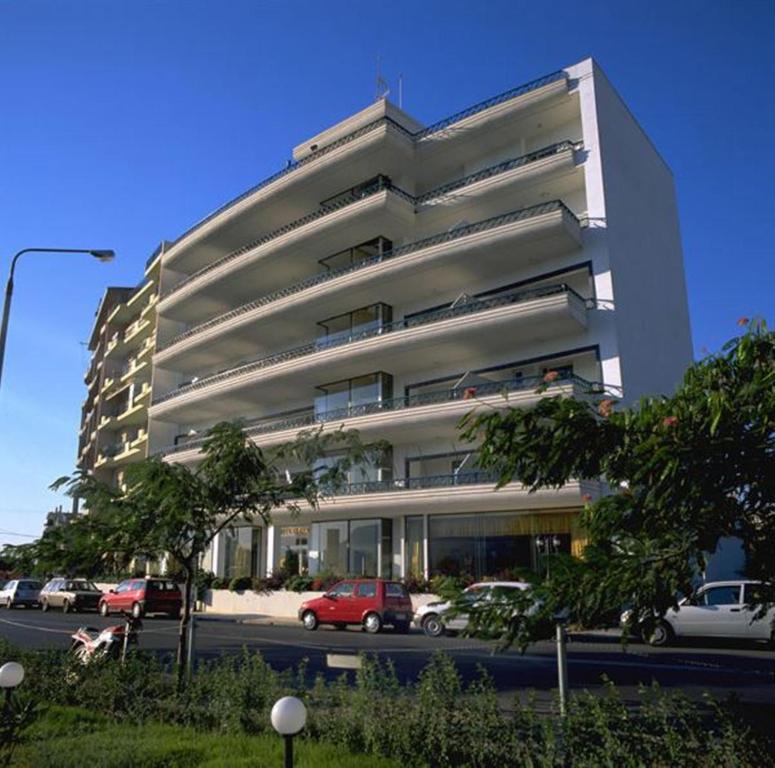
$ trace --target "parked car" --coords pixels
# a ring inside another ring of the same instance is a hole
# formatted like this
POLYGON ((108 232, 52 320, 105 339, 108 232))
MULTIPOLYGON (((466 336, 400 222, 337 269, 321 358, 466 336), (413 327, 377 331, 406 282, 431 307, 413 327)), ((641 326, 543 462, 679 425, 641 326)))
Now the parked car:
MULTIPOLYGON (((774 639, 772 622, 775 617, 775 607, 769 609, 763 619, 753 620, 758 610, 756 603, 760 602, 761 582, 743 580, 708 582, 691 595, 680 600, 678 609, 669 609, 662 619, 648 617, 634 623, 634 627, 641 635, 644 641, 655 647, 668 645, 679 638, 725 638, 756 641, 770 641, 774 639)), ((621 616, 621 625, 625 625, 632 615, 632 611, 625 611, 621 616)))
POLYGON ((50 608, 61 608, 64 613, 75 611, 98 610, 100 600, 103 594, 92 582, 84 579, 76 579, 54 578, 47 583, 41 591, 39 599, 41 610, 46 611, 50 608))
POLYGON ((379 633, 385 624, 392 625, 396 631, 404 633, 409 631, 412 615, 412 603, 406 588, 402 583, 378 579, 348 579, 338 583, 321 597, 304 602, 298 612, 299 619, 307 630, 315 630, 321 624, 330 624, 342 629, 349 625, 361 625, 368 633, 379 633))
POLYGON ((111 612, 128 611, 135 619, 147 614, 162 613, 172 617, 179 617, 182 606, 182 594, 177 584, 170 579, 158 578, 136 578, 126 580, 118 584, 116 588, 104 593, 99 603, 99 611, 102 616, 108 616, 111 612))
POLYGON ((10 609, 18 606, 35 607, 39 606, 39 596, 42 585, 40 581, 29 579, 16 579, 8 582, 0 592, 0 605, 10 609))
MULTIPOLYGON (((442 635, 447 631, 462 631, 468 626, 469 618, 467 614, 460 613, 454 616, 445 616, 450 610, 452 604, 448 601, 435 601, 420 607, 416 613, 414 619, 415 623, 421 627, 427 636, 436 638, 442 635)), ((492 581, 473 584, 463 591, 462 600, 471 605, 484 601, 507 599, 511 591, 518 590, 523 591, 530 588, 529 583, 521 582, 492 581)))

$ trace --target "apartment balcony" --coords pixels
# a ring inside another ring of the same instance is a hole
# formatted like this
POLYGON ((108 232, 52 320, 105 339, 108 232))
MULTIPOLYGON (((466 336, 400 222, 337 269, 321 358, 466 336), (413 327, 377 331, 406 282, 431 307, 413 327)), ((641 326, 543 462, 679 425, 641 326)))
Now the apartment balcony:
POLYGON ((156 365, 173 367, 188 373, 254 352, 262 329, 271 322, 271 339, 274 344, 289 343, 299 338, 314 319, 336 313, 344 296, 352 306, 367 305, 378 295, 381 301, 413 302, 426 298, 432 301, 460 288, 461 284, 497 278, 502 272, 504 259, 526 263, 579 248, 581 240, 581 224, 561 201, 555 200, 442 232, 343 268, 315 274, 190 328, 170 341, 154 358, 156 365))
POLYGON ((144 382, 140 393, 135 396, 132 401, 127 403, 126 408, 119 413, 116 417, 116 426, 122 428, 144 424, 147 422, 147 412, 151 388, 149 382, 144 382))
POLYGON ((184 322, 198 322, 240 302, 250 299, 262 290, 278 288, 307 276, 310 257, 331 254, 372 238, 377 230, 390 240, 398 238, 414 223, 414 199, 381 176, 371 182, 363 184, 324 203, 317 209, 259 238, 252 240, 165 289, 159 304, 159 312, 166 317, 184 322))
POLYGON ((154 418, 182 423, 232 417, 256 410, 258 404, 267 408, 304 397, 311 372, 320 380, 336 381, 356 376, 370 360, 378 360, 380 367, 396 374, 425 367, 429 364, 440 366, 453 362, 487 361, 518 346, 580 333, 587 327, 587 302, 567 285, 559 284, 528 290, 519 290, 461 302, 449 307, 351 333, 318 339, 298 347, 274 353, 220 372, 202 376, 156 398, 151 409, 154 418))
MULTIPOLYGON (((541 377, 528 377, 460 387, 353 405, 344 408, 321 412, 311 407, 243 422, 245 433, 259 446, 264 447, 294 440, 301 430, 322 427, 324 432, 340 429, 357 429, 366 441, 373 436, 394 443, 433 439, 454 440, 458 438, 460 418, 478 408, 530 407, 546 396, 583 397, 602 390, 602 386, 573 375, 566 375, 548 383, 541 377)), ((156 452, 178 463, 193 463, 201 459, 201 447, 206 438, 195 434, 156 452)))
MULTIPOLYGON (((381 101, 296 148, 293 161, 284 168, 211 213, 180 236, 165 253, 165 265, 179 271, 190 273, 240 245, 278 220, 290 220, 293 216, 293 203, 309 204, 326 195, 325 189, 347 187, 370 173, 379 171, 398 177, 406 167, 416 169, 415 155, 419 152, 423 158, 423 167, 436 167, 436 174, 443 176, 443 163, 461 162, 466 149, 474 147, 478 153, 487 148, 488 138, 501 133, 506 121, 527 123, 523 129, 526 135, 534 135, 536 127, 529 122, 538 112, 546 124, 549 109, 553 109, 552 124, 562 125, 578 114, 577 104, 569 94, 566 73, 558 71, 498 95, 424 128, 389 103, 381 101)), ((296 208, 296 216, 304 211, 296 208)))
POLYGON ((103 467, 118 467, 138 460, 144 457, 144 453, 147 440, 147 434, 145 429, 140 429, 135 437, 106 446, 99 451, 96 461, 94 465, 95 469, 103 467))
POLYGON ((517 482, 508 484, 496 490, 496 478, 493 474, 472 470, 449 475, 439 475, 357 483, 337 488, 332 495, 322 500, 318 511, 308 510, 302 504, 302 511, 311 514, 310 520, 319 519, 333 520, 340 516, 351 519, 357 517, 395 517, 411 514, 506 511, 529 510, 535 512, 580 508, 590 499, 598 499, 602 491, 601 484, 596 481, 571 481, 558 489, 544 489, 531 493, 528 488, 517 482))

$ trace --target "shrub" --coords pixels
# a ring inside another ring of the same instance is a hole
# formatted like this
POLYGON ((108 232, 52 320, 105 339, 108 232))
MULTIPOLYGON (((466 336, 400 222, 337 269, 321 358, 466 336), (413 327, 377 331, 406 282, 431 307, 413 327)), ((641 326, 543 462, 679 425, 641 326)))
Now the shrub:
POLYGON ((296 592, 301 592, 308 591, 313 588, 314 579, 307 575, 297 575, 289 578, 284 584, 285 589, 296 592))
POLYGON ((239 576, 231 579, 228 586, 229 591, 234 592, 247 590, 252 588, 252 577, 248 576, 239 576))

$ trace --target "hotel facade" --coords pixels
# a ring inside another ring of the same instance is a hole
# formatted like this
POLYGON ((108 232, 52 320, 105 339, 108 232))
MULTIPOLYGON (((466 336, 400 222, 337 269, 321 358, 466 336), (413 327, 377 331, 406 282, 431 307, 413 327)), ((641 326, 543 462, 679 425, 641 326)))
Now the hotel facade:
POLYGON ((595 62, 586 59, 426 127, 384 99, 298 145, 288 166, 197 223, 159 254, 159 293, 148 429, 149 450, 175 462, 197 463, 204 431, 219 420, 243 419, 250 438, 264 449, 292 439, 304 428, 357 429, 363 442, 388 444, 376 462, 352 471, 348 483, 314 510, 274 513, 272 526, 246 525, 219 535, 204 565, 221 576, 263 575, 281 567, 398 578, 462 572, 478 577, 538 566, 539 541, 579 554, 585 539, 577 520, 585 499, 605 492, 600 482, 571 482, 560 489, 528 493, 517 480, 496 491, 493 478, 477 468, 477 446, 461 440, 458 420, 474 408, 527 407, 548 396, 609 396, 624 402, 674 390, 692 356, 680 235, 672 174, 595 62))

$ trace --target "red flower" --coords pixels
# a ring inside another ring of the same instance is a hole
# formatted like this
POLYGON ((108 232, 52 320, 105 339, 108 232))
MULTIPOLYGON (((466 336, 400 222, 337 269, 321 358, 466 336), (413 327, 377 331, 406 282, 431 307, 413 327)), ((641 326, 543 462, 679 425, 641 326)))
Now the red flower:
POLYGON ((603 418, 607 418, 611 415, 613 411, 614 401, 610 399, 605 399, 599 402, 598 408, 598 412, 603 418))
POLYGON ((559 372, 555 370, 550 370, 544 375, 543 380, 546 383, 550 383, 554 381, 559 378, 559 372))
POLYGON ((748 325, 750 321, 748 317, 742 316, 744 317, 739 318, 737 322, 737 325, 743 327, 748 325))
POLYGON ((474 398, 476 393, 476 387, 468 387, 464 389, 463 395, 463 399, 466 400, 474 398))
POLYGON ((667 427, 675 427, 678 423, 678 416, 668 416, 663 419, 663 425, 667 427))
POLYGON ((582 499, 584 503, 588 503, 592 501, 592 497, 590 493, 587 493, 583 494, 582 499))

